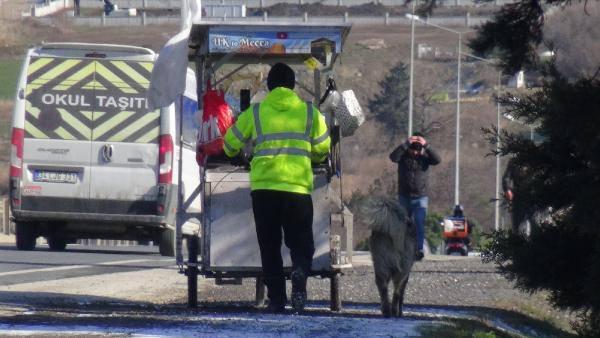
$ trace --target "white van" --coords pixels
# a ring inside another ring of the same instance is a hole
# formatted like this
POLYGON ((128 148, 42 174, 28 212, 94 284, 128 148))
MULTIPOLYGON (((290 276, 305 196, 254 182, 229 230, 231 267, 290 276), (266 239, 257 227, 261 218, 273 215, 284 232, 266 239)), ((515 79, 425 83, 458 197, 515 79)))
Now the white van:
MULTIPOLYGON (((152 50, 133 46, 72 43, 50 43, 29 50, 25 58, 18 85, 12 122, 10 181, 10 204, 16 228, 16 241, 18 250, 33 250, 38 236, 46 237, 51 250, 64 250, 67 244, 83 238, 158 241, 161 255, 173 255, 175 216, 177 203, 178 147, 174 146, 178 137, 179 109, 184 109, 184 132, 183 171, 184 193, 187 198, 199 183, 198 167, 195 160, 196 100, 194 74, 190 71, 185 95, 170 107, 152 111, 148 110, 146 96, 156 55, 152 50)), ((184 224, 183 235, 199 234, 199 221, 191 220, 184 224)), ((189 204, 188 212, 200 211, 200 203, 198 199, 189 204)))

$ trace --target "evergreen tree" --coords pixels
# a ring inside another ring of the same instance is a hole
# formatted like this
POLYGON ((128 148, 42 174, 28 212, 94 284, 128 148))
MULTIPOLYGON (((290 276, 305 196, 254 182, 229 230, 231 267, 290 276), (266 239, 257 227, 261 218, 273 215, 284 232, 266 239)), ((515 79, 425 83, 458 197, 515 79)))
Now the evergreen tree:
POLYGON ((515 281, 517 287, 530 292, 545 290, 550 291, 550 301, 558 307, 581 311, 582 322, 575 328, 585 336, 600 336, 600 208, 596 205, 600 199, 600 139, 598 131, 600 124, 600 80, 596 78, 584 78, 572 82, 553 71, 541 91, 518 99, 505 97, 500 100, 512 115, 528 122, 539 124, 538 131, 544 140, 536 145, 532 141, 505 132, 498 136, 494 130, 488 130, 488 139, 493 140, 500 136, 502 144, 501 154, 513 156, 513 162, 528 173, 515 194, 527 208, 530 215, 540 215, 550 210, 550 218, 533 217, 535 224, 530 236, 500 232, 494 233, 492 243, 483 254, 485 261, 498 263, 501 273, 515 281))
MULTIPOLYGON (((600 219, 600 209, 596 206, 600 198, 600 139, 598 129, 600 125, 600 80, 598 75, 576 79, 566 79, 551 65, 545 73, 545 82, 541 91, 518 97, 508 96, 499 99, 509 114, 536 127, 543 140, 539 144, 506 132, 499 134, 494 128, 486 130, 487 137, 493 143, 500 139, 502 147, 501 155, 510 156, 517 166, 527 172, 516 193, 530 215, 540 215, 550 210, 550 217, 535 217, 531 236, 496 231, 483 255, 485 261, 497 263, 503 275, 516 282, 516 287, 529 292, 548 290, 551 302, 557 307, 579 311, 581 320, 573 328, 583 336, 600 337, 600 219)), ((477 54, 501 58, 503 70, 508 73, 540 65, 534 50, 542 42, 543 4, 571 4, 561 0, 523 0, 506 6, 489 22, 480 27, 478 36, 469 45, 477 54)))
POLYGON ((367 103, 370 110, 374 115, 376 119, 387 126, 387 131, 392 134, 405 134, 407 130, 408 120, 409 84, 409 76, 407 73, 407 64, 400 63, 388 71, 388 75, 378 84, 381 88, 380 93, 375 95, 376 96, 367 103))
POLYGON ((508 74, 514 74, 520 70, 533 67, 537 63, 536 48, 542 41, 543 11, 541 0, 522 0, 511 4, 504 5, 494 18, 479 27, 477 36, 469 42, 469 46, 475 53, 500 60, 503 70, 508 74))

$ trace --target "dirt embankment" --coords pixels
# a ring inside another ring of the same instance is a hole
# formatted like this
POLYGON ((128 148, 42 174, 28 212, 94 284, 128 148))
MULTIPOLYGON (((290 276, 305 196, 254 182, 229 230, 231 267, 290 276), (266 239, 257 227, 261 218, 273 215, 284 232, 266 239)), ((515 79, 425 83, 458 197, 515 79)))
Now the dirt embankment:
MULTIPOLYGON (((248 8, 248 15, 261 15, 265 12, 272 16, 300 16, 304 13, 308 13, 308 15, 329 16, 343 16, 345 12, 352 16, 382 16, 386 13, 392 16, 403 16, 411 11, 411 7, 406 5, 398 6, 386 6, 382 4, 371 3, 367 4, 352 6, 339 6, 325 5, 318 3, 300 5, 296 4, 279 3, 265 8, 248 8)), ((477 7, 467 6, 438 7, 433 14, 436 16, 462 16, 469 12, 472 15, 490 15, 497 11, 499 7, 491 5, 489 6, 481 6, 477 7)))

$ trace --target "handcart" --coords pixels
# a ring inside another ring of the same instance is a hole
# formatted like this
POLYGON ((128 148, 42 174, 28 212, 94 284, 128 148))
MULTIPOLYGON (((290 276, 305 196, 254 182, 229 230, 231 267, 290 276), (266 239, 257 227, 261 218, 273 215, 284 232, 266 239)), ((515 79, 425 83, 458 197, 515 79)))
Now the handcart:
MULTIPOLYGON (((322 25, 257 22, 253 24, 223 23, 201 23, 193 25, 189 40, 189 60, 195 63, 198 98, 202 97, 208 79, 212 79, 215 85, 232 78, 249 65, 262 65, 269 66, 277 62, 283 62, 310 75, 297 83, 297 91, 303 99, 310 100, 317 106, 324 93, 322 87, 326 80, 334 75, 333 69, 350 29, 348 24, 322 25)), ((197 280, 198 274, 215 279, 216 284, 239 284, 243 278, 256 278, 256 303, 261 306, 265 297, 259 248, 256 236, 250 193, 249 167, 233 166, 227 161, 209 158, 205 166, 200 170, 201 184, 194 195, 201 194, 202 205, 200 238, 196 237, 188 239, 188 261, 183 263, 180 226, 186 216, 182 215, 177 228, 177 259, 188 277, 188 304, 193 307, 198 304, 197 280)), ((331 311, 341 310, 340 285, 340 275, 352 267, 352 249, 353 223, 352 214, 342 203, 341 136, 334 117, 330 115, 326 117, 332 139, 331 155, 327 163, 314 167, 314 190, 312 194, 314 207, 313 230, 315 242, 315 252, 310 276, 330 279, 331 291, 331 311)), ((282 251, 284 270, 289 278, 291 263, 289 251, 283 244, 282 251)), ((242 111, 250 102, 249 89, 242 89, 240 93, 240 106, 242 111)))

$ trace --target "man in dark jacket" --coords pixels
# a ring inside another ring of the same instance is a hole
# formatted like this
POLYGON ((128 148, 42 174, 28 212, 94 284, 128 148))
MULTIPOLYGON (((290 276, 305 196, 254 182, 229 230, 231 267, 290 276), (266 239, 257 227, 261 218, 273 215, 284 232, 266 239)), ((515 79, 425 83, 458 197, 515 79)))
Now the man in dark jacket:
POLYGON ((511 214, 512 228, 512 232, 516 234, 521 231, 521 225, 528 221, 530 213, 526 209, 521 197, 521 186, 525 176, 526 168, 517 165, 514 158, 511 158, 508 162, 502 180, 502 186, 507 206, 511 214))
POLYGON ((76 16, 80 16, 80 0, 74 0, 74 15, 76 16))
POLYGON ((391 161, 398 164, 398 190, 400 203, 406 208, 410 217, 412 217, 417 229, 417 251, 415 254, 416 260, 421 260, 424 256, 423 250, 424 234, 424 227, 428 204, 427 190, 428 178, 427 171, 430 165, 435 165, 439 164, 441 160, 438 154, 432 150, 422 134, 417 132, 412 135, 407 141, 396 148, 389 156, 391 161))
POLYGON ((112 0, 103 0, 104 2, 104 10, 105 16, 109 16, 111 12, 113 12, 115 8, 114 4, 110 1, 112 0))

